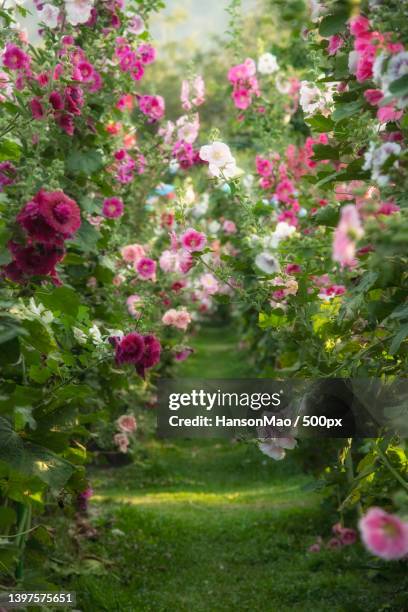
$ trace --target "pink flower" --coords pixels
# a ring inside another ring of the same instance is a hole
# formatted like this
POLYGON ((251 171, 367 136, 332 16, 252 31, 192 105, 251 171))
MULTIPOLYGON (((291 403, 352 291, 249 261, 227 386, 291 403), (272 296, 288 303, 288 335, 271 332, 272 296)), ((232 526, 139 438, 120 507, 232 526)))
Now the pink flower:
POLYGON ((148 116, 151 121, 156 121, 162 118, 164 114, 165 110, 165 102, 162 96, 157 96, 143 95, 138 99, 139 107, 140 111, 147 116, 148 116))
POLYGON ((134 415, 130 414, 124 414, 119 417, 116 422, 119 430, 124 433, 133 433, 137 428, 137 423, 134 415))
POLYGON ((336 537, 332 537, 327 543, 326 547, 333 550, 338 549, 342 547, 342 543, 340 539, 336 537))
POLYGON ((142 303, 142 299, 139 295, 135 294, 130 296, 129 296, 126 301, 127 306, 129 314, 134 317, 138 319, 141 315, 141 313, 136 307, 137 305, 142 303))
POLYGON ((350 32, 353 36, 358 37, 370 31, 370 23, 368 19, 362 15, 358 15, 358 16, 350 20, 349 24, 350 32))
POLYGON ((151 45, 147 44, 141 44, 137 49, 137 53, 140 55, 142 63, 147 65, 152 63, 155 61, 156 57, 156 50, 151 45))
POLYGON ((117 218, 122 216, 124 211, 124 206, 123 202, 120 198, 114 197, 104 199, 102 212, 105 217, 113 219, 117 218))
POLYGON ((61 191, 47 192, 40 190, 32 200, 26 204, 17 217, 17 221, 24 229, 31 239, 46 244, 60 245, 65 240, 72 237, 77 231, 81 225, 80 210, 76 202, 71 199, 61 191))
POLYGON ((156 275, 156 271, 157 265, 155 261, 149 258, 145 257, 140 257, 135 264, 135 269, 141 279, 146 280, 155 280, 156 275))
POLYGON ((133 263, 145 255, 145 250, 143 246, 139 244, 133 244, 125 246, 121 250, 121 255, 124 261, 128 263, 133 263))
POLYGON ((145 30, 145 25, 143 20, 141 16, 139 15, 134 15, 130 20, 128 24, 128 28, 129 32, 138 36, 144 32, 145 30))
POLYGON ((377 106, 381 101, 383 99, 384 95, 382 91, 378 89, 368 89, 364 92, 364 96, 366 100, 369 104, 373 106, 377 106))
POLYGON ((225 220, 222 227, 227 234, 233 234, 237 232, 237 228, 234 222, 230 220, 225 220))
POLYGON ((115 360, 118 365, 127 364, 133 364, 135 365, 139 363, 142 357, 144 350, 144 340, 142 335, 136 332, 131 332, 123 337, 120 341, 116 339, 116 345, 115 360))
POLYGON ((250 90, 242 87, 238 89, 234 89, 231 95, 235 105, 237 109, 245 110, 249 107, 252 101, 252 98, 250 90))
POLYGON ((334 35, 329 38, 328 53, 330 55, 335 55, 340 48, 344 45, 344 41, 342 37, 338 35, 334 35))
POLYGON ((88 82, 92 80, 94 73, 94 69, 92 65, 87 61, 80 61, 76 66, 81 78, 80 80, 86 82, 88 82))
POLYGON ((261 156, 257 155, 256 158, 256 169, 259 175, 260 175, 264 177, 268 177, 272 174, 273 166, 271 161, 266 158, 262 158, 261 156))
POLYGON ((163 324, 173 326, 184 331, 186 330, 191 321, 191 316, 186 310, 182 310, 170 309, 163 315, 162 320, 163 324))
POLYGON ((347 546, 351 545, 355 543, 357 538, 357 534, 355 530, 350 528, 343 528, 340 533, 340 539, 343 545, 347 546))
POLYGON ((194 352, 192 348, 188 347, 185 347, 180 350, 176 350, 174 356, 176 361, 180 361, 178 362, 184 361, 194 352))
POLYGON ((408 522, 402 520, 397 515, 389 514, 382 509, 377 507, 372 507, 359 522, 359 527, 362 539, 367 549, 373 554, 386 560, 395 560, 405 558, 408 554, 408 522))
POLYGON ((49 101, 54 110, 58 111, 63 109, 64 108, 64 104, 63 99, 61 95, 58 91, 52 91, 49 97, 49 101))
POLYGON ((308 552, 312 553, 316 553, 320 552, 321 548, 321 545, 317 542, 313 544, 308 548, 308 552))
POLYGON ((112 280, 112 284, 117 287, 121 285, 125 281, 125 277, 121 274, 118 274, 114 276, 112 280))
POLYGON ((5 50, 2 57, 3 65, 11 70, 21 70, 29 68, 30 62, 30 58, 21 48, 17 46, 12 43, 7 43, 5 50))
POLYGON ((341 215, 339 223, 334 233, 333 248, 333 260, 338 262, 341 267, 354 267, 356 264, 355 254, 356 250, 356 240, 360 238, 364 234, 359 215, 355 206, 350 204, 345 206, 341 209, 341 215))
POLYGON ((118 433, 114 435, 113 439, 116 446, 118 446, 120 452, 124 454, 128 452, 129 440, 126 434, 127 433, 118 433))
POLYGON ((385 106, 380 107, 377 112, 377 117, 380 123, 386 123, 399 120, 403 114, 403 110, 396 110, 393 104, 390 104, 385 106))
POLYGON ((44 118, 45 116, 45 111, 43 106, 39 98, 34 98, 29 101, 29 104, 30 108, 33 118, 36 120, 40 120, 44 118))
POLYGON ((184 248, 185 249, 190 252, 201 251, 204 249, 207 241, 206 237, 204 234, 197 231, 192 228, 190 228, 185 231, 181 237, 181 242, 184 248))
POLYGON ((293 199, 294 191, 295 191, 294 184, 288 179, 284 179, 278 183, 276 190, 276 196, 281 202, 288 203, 293 199))

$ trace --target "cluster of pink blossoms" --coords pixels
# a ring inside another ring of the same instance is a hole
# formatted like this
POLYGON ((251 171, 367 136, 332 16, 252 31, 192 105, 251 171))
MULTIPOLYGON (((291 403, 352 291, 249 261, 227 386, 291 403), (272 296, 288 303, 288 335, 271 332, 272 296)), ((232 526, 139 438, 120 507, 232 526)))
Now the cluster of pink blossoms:
POLYGON ((134 415, 130 414, 124 414, 119 417, 116 422, 117 427, 119 432, 115 434, 113 438, 114 442, 118 447, 120 452, 127 453, 130 442, 129 438, 129 434, 133 434, 137 428, 137 423, 134 415))
POLYGON ((9 161, 0 162, 0 192, 2 192, 3 188, 13 184, 16 178, 17 172, 16 167, 9 161))
POLYGON ((175 327, 181 330, 186 331, 191 321, 191 315, 187 310, 183 309, 177 310, 173 308, 166 311, 162 318, 163 325, 171 326, 175 327))
POLYGON ((109 339, 111 343, 115 348, 115 360, 118 365, 131 364, 135 366, 136 370, 141 377, 145 377, 146 370, 151 368, 158 364, 160 360, 161 350, 161 345, 159 340, 152 334, 142 335, 136 332, 132 332, 120 338, 118 337, 112 337, 109 339))
POLYGON ((116 179, 122 184, 126 184, 132 182, 136 175, 140 175, 145 172, 146 164, 146 159, 141 153, 137 153, 134 158, 126 149, 119 149, 114 154, 115 162, 111 165, 111 170, 115 172, 116 179))
POLYGON ((194 264, 192 253, 201 251, 205 248, 207 241, 205 234, 199 232, 191 227, 184 232, 180 238, 173 232, 171 232, 171 249, 163 251, 159 261, 160 268, 165 272, 170 273, 168 272, 187 274, 194 264))
POLYGON ((308 552, 315 553, 320 552, 324 548, 331 550, 335 550, 352 545, 357 541, 357 534, 355 529, 343 527, 340 523, 336 523, 332 528, 333 536, 325 544, 322 537, 318 537, 315 543, 308 548, 308 552))
POLYGON ((55 267, 65 256, 64 242, 74 236, 81 224, 80 210, 76 202, 68 197, 61 191, 48 192, 40 190, 33 199, 26 204, 17 216, 17 222, 24 231, 26 238, 25 245, 10 240, 9 249, 13 258, 12 262, 3 268, 4 275, 15 282, 24 282, 28 277, 36 275, 49 275, 58 283, 58 279, 55 267))
MULTIPOLYGON (((404 51, 404 46, 400 43, 395 43, 391 42, 392 32, 382 34, 372 30, 370 22, 366 17, 360 15, 351 20, 349 26, 351 35, 354 37, 354 51, 351 52, 349 60, 350 71, 356 76, 357 81, 362 82, 369 81, 377 76, 374 74, 376 61, 379 56, 379 51, 392 55, 398 54, 404 51)), ((403 113, 395 107, 395 101, 392 100, 386 104, 383 104, 378 108, 377 115, 378 120, 382 123, 400 120, 403 113)), ((378 106, 382 101, 384 97, 384 93, 379 89, 369 89, 365 91, 364 95, 368 103, 374 106, 378 106)))
POLYGON ((253 96, 260 97, 260 90, 256 76, 256 65, 253 59, 248 58, 241 64, 239 64, 230 68, 228 72, 228 80, 233 86, 233 91, 231 96, 237 109, 246 110, 251 105, 253 96))
POLYGON ((118 60, 120 69, 124 72, 129 73, 132 79, 136 81, 141 80, 145 72, 145 66, 154 62, 156 58, 156 51, 150 44, 143 44, 139 46, 134 51, 129 43, 123 36, 116 39, 115 55, 118 60))
POLYGON ((193 79, 191 83, 187 80, 183 80, 182 83, 180 99, 181 99, 183 110, 190 111, 193 107, 197 107, 201 105, 205 102, 205 84, 203 78, 199 75, 193 79))
POLYGON ((59 57, 64 58, 70 67, 70 73, 66 75, 63 63, 57 63, 53 70, 40 73, 35 78, 37 86, 44 90, 44 94, 39 94, 29 100, 29 106, 34 120, 42 120, 51 115, 58 126, 69 135, 73 135, 75 128, 75 118, 81 115, 85 100, 84 94, 85 90, 92 93, 98 91, 102 86, 102 80, 100 75, 88 60, 83 50, 78 46, 74 46, 74 40, 72 36, 63 36, 62 41, 62 47, 59 53, 59 57), (67 77, 76 84, 57 86, 62 77, 67 77))

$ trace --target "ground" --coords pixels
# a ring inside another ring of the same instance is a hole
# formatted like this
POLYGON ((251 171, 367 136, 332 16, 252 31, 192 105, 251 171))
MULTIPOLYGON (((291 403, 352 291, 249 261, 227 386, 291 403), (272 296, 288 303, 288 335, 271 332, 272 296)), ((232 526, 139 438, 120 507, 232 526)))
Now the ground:
MULTIPOLYGON (((377 561, 367 555, 359 544, 339 551, 306 552, 318 534, 329 536, 332 519, 322 507, 321 498, 304 487, 312 477, 301 473, 292 457, 278 463, 262 455, 254 444, 212 440, 159 441, 149 437, 141 447, 140 461, 126 467, 92 470, 91 475, 96 494, 91 505, 91 522, 98 528, 97 540, 81 541, 76 575, 67 575, 63 585, 77 591, 79 608, 85 612, 107 611, 134 612, 223 612, 237 611, 286 612, 295 610, 323 612, 404 611, 404 588, 391 581, 391 571, 377 569, 377 561)), ((230 377, 241 375, 246 362, 237 363, 230 357, 236 354, 234 333, 229 331, 220 333, 220 329, 206 329, 195 341, 195 347, 203 349, 182 370, 183 375, 230 377)))

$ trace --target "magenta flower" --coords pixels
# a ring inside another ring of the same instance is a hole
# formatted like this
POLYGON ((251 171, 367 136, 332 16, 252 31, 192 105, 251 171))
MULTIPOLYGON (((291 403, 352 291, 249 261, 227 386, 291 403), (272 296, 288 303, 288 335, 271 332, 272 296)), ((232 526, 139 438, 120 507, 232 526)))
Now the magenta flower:
POLYGON ((45 116, 45 110, 39 98, 34 98, 29 101, 29 105, 32 115, 35 120, 40 120, 44 118, 45 116))
POLYGON ((146 65, 150 64, 154 62, 156 58, 156 50, 151 45, 147 44, 141 44, 137 49, 138 54, 140 55, 141 61, 142 63, 146 65))
POLYGON ((202 251, 205 247, 207 240, 205 235, 197 231, 192 228, 188 228, 181 237, 181 241, 183 248, 190 252, 202 251))
POLYGON ((18 70, 27 69, 30 64, 30 59, 28 55, 20 48, 12 43, 7 43, 6 48, 4 52, 2 57, 3 65, 11 70, 18 70))
POLYGON ((80 210, 76 202, 65 195, 62 191, 48 192, 40 190, 33 199, 33 200, 27 203, 17 216, 17 221, 25 230, 31 239, 46 244, 61 245, 63 241, 73 236, 77 231, 81 224, 80 210))
POLYGON ((118 218, 122 216, 124 211, 124 206, 123 202, 120 198, 114 197, 104 199, 102 212, 105 217, 113 219, 118 218))
POLYGON ((116 363, 119 365, 130 363, 136 365, 140 360, 143 354, 144 348, 144 340, 142 335, 136 332, 133 332, 126 335, 117 343, 115 357, 116 363))
POLYGON ((372 507, 359 522, 359 527, 362 539, 367 549, 373 554, 386 560, 395 560, 405 558, 408 554, 408 522, 402 520, 396 515, 390 514, 378 507, 372 507))
POLYGON ((165 110, 165 104, 164 100, 161 96, 157 96, 143 95, 138 99, 139 107, 140 111, 147 116, 148 116, 151 121, 156 121, 162 118, 164 114, 165 110))
POLYGON ((136 365, 136 369, 140 376, 144 379, 146 369, 149 369, 154 366, 160 361, 161 349, 161 345, 159 340, 152 334, 147 335, 143 336, 144 342, 144 351, 140 362, 136 365))
POLYGON ((39 275, 47 275, 56 276, 55 266, 62 260, 65 254, 65 250, 59 246, 41 244, 26 246, 21 245, 11 241, 8 246, 14 260, 3 269, 6 277, 15 282, 23 282, 27 277, 39 275))
POLYGON ((155 280, 156 275, 156 271, 157 265, 155 261, 147 257, 142 257, 135 262, 135 269, 141 279, 146 280, 155 280))

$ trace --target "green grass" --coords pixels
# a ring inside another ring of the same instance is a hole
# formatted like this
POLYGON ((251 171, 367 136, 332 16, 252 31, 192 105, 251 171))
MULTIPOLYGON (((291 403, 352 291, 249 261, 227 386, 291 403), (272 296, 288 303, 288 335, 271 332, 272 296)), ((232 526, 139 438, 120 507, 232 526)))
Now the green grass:
MULTIPOLYGON (((79 608, 85 612, 105 611, 136 612, 287 612, 295 610, 323 612, 404 611, 404 589, 401 583, 394 583, 392 571, 369 569, 377 563, 365 553, 359 544, 339 551, 324 551, 318 554, 307 553, 307 549, 319 533, 329 538, 332 519, 322 510, 320 497, 302 490, 309 479, 299 471, 291 457, 282 462, 275 462, 263 456, 253 444, 210 440, 159 441, 149 439, 141 448, 139 461, 125 468, 92 470, 91 477, 96 495, 91 505, 91 521, 99 530, 97 541, 82 541, 77 552, 76 575, 67 571, 63 586, 77 591, 79 608)), ((195 367, 202 371, 204 362, 212 367, 211 375, 231 376, 224 355, 234 355, 232 334, 219 335, 211 330, 207 336, 198 337, 194 345, 206 347, 206 354, 197 354, 195 367), (215 354, 224 356, 217 366, 213 358, 215 354)), ((69 559, 71 545, 66 537, 66 546, 59 551, 59 560, 69 559)), ((196 370, 191 366, 183 365, 183 376, 192 376, 196 370)))

